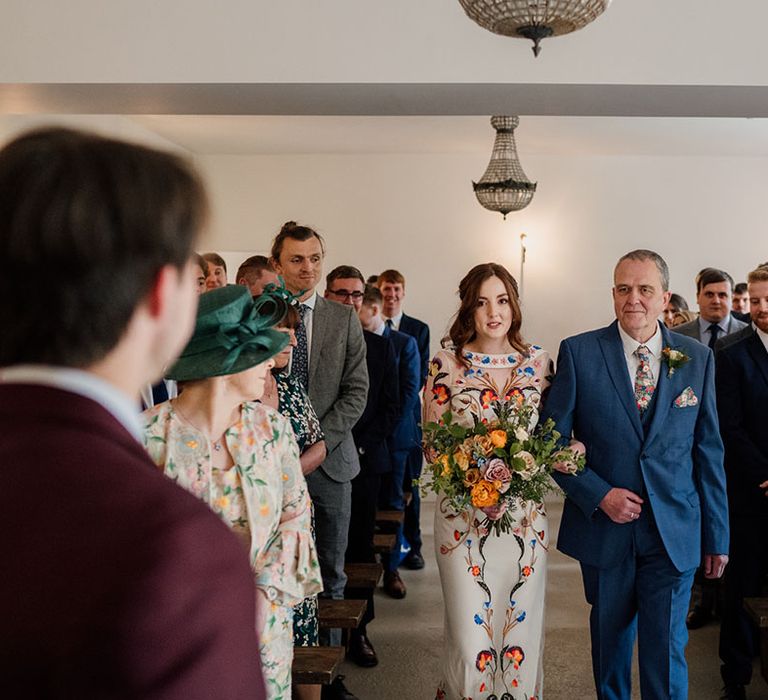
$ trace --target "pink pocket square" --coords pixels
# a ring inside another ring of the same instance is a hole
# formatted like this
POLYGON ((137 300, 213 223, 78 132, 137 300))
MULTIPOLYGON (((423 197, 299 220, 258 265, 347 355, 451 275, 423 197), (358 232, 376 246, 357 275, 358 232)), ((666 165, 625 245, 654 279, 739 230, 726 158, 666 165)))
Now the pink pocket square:
POLYGON ((696 406, 698 403, 698 399, 690 385, 674 400, 674 405, 679 408, 683 408, 691 406, 696 406))

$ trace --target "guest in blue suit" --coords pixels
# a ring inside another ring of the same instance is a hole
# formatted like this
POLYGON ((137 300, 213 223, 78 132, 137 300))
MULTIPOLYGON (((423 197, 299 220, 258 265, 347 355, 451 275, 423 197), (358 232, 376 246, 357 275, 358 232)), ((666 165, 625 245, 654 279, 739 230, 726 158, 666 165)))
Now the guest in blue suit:
MULTIPOLYGON (((388 326, 395 330, 413 337, 417 343, 420 361, 420 391, 425 384, 428 365, 431 357, 429 327, 423 321, 403 313, 402 305, 405 294, 405 277, 398 271, 391 268, 382 272, 377 278, 377 285, 383 296, 383 315, 388 326)), ((417 402, 413 413, 417 432, 415 446, 409 451, 403 483, 406 496, 405 520, 403 530, 404 537, 410 544, 411 550, 403 562, 409 569, 420 569, 424 567, 424 560, 421 554, 422 541, 420 527, 420 495, 418 489, 412 486, 414 480, 420 478, 423 461, 421 446, 421 407, 417 402)))
MULTIPOLYGON (((383 297, 377 287, 367 286, 359 314, 364 330, 391 340, 394 348, 397 363, 401 416, 388 439, 388 443, 392 465, 391 472, 382 477, 380 504, 386 510, 404 511, 405 503, 403 486, 409 457, 415 447, 420 447, 420 433, 414 413, 420 405, 420 365, 418 348, 414 337, 395 330, 382 317, 383 297)), ((406 594, 406 587, 398 573, 401 545, 403 538, 403 525, 398 527, 396 544, 391 553, 381 556, 384 567, 384 590, 393 598, 402 599, 406 594)))
POLYGON ((613 298, 617 321, 610 326, 566 339, 561 344, 557 370, 542 418, 553 417, 561 434, 581 440, 586 446, 587 469, 576 475, 555 475, 566 496, 557 548, 581 563, 586 599, 592 606, 590 618, 593 670, 599 700, 629 700, 631 696, 631 659, 636 635, 639 643, 640 682, 643 699, 687 699, 687 668, 684 653, 687 640, 685 621, 694 571, 702 561, 707 578, 720 578, 727 562, 729 539, 722 442, 719 435, 714 388, 714 359, 711 351, 695 340, 670 332, 657 320, 669 298, 669 274, 665 261, 653 251, 637 250, 622 256, 614 271, 613 298))

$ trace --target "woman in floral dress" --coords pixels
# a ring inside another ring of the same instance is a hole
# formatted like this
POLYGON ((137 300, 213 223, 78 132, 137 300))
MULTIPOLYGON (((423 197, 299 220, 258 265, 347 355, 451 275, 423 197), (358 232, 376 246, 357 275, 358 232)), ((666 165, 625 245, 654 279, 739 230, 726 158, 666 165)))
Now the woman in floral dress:
POLYGON ((145 411, 144 441, 153 460, 170 478, 208 504, 240 536, 248 550, 254 574, 257 603, 256 627, 260 637, 260 655, 269 699, 286 700, 291 697, 290 675, 293 653, 293 605, 322 589, 319 565, 310 529, 310 501, 300 464, 298 447, 289 421, 269 407, 248 400, 263 394, 265 377, 273 365, 272 357, 287 344, 288 337, 270 328, 286 311, 275 300, 255 305, 245 287, 226 286, 201 296, 195 333, 168 376, 184 383, 180 397, 145 411))
MULTIPOLYGON (((443 674, 435 697, 442 700, 541 700, 544 608, 547 551, 549 544, 547 519, 543 503, 517 501, 512 532, 495 536, 484 525, 487 517, 498 518, 501 514, 496 507, 455 512, 439 496, 435 520, 435 546, 445 605, 445 642, 441 652, 443 674)), ((439 351, 431 362, 424 394, 424 422, 438 422, 449 409, 456 422, 470 427, 476 419, 494 419, 491 402, 497 400, 535 407, 531 428, 536 422, 543 393, 548 385, 552 365, 548 354, 538 346, 525 344, 520 335, 521 317, 516 284, 509 272, 500 265, 491 263, 475 266, 459 284, 460 308, 449 333, 453 346, 439 351)))

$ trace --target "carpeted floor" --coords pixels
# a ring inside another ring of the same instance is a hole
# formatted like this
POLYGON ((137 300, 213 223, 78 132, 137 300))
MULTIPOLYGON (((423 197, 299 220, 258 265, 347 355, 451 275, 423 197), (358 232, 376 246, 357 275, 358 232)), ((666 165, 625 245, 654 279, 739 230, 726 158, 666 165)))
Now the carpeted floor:
MULTIPOLYGON (((346 661, 342 669, 347 687, 362 700, 433 700, 437 678, 442 634, 442 604, 440 583, 432 549, 433 504, 425 503, 422 517, 425 539, 426 568, 421 571, 400 570, 408 589, 407 598, 395 601, 379 590, 377 594, 377 619, 369 628, 369 633, 380 659, 379 665, 372 669, 362 669, 346 661)), ((545 681, 543 697, 549 700, 581 700, 595 697, 592 683, 588 629, 588 607, 584 601, 578 564, 555 551, 554 546, 550 549, 546 617, 545 681)), ((720 695, 719 660, 717 654, 718 626, 712 625, 691 633, 688 649, 691 700, 716 700, 720 695)), ((768 700, 768 688, 756 665, 752 683, 747 691, 749 700, 768 700)), ((548 504, 551 533, 557 533, 562 503, 555 500, 548 504)), ((633 698, 641 698, 635 673, 633 698)))

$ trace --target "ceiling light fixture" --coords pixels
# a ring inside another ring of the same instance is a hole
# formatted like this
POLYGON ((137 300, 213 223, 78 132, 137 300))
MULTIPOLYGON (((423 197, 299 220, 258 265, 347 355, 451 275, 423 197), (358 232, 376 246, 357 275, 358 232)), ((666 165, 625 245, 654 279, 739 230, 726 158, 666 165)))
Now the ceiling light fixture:
POLYGON ((566 34, 582 28, 594 20, 606 10, 612 0, 459 0, 467 15, 480 26, 494 33, 506 36, 529 39, 534 42, 533 51, 536 57, 541 51, 540 42, 544 38, 566 34))
POLYGON ((493 116, 490 123, 496 131, 496 135, 490 160, 486 170, 479 182, 473 182, 473 187, 478 201, 484 208, 502 213, 504 218, 511 211, 521 210, 529 204, 533 197, 537 185, 529 180, 519 163, 514 136, 514 131, 520 122, 518 116, 493 116))

